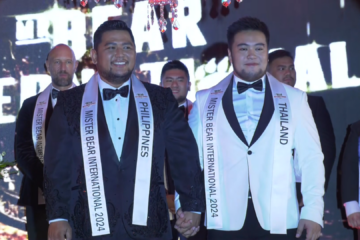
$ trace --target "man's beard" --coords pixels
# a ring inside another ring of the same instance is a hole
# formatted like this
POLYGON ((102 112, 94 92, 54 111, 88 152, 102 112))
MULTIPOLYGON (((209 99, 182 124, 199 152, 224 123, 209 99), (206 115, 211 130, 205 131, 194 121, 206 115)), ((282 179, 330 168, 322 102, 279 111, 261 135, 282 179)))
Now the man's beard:
POLYGON ((246 72, 245 70, 239 71, 241 72, 237 71, 234 67, 234 70, 236 73, 240 78, 241 79, 248 82, 252 82, 260 79, 265 75, 266 71, 266 70, 259 69, 259 71, 257 72, 246 72))
POLYGON ((100 75, 104 78, 110 82, 119 85, 117 84, 122 84, 128 80, 129 80, 131 76, 133 71, 131 70, 130 70, 126 73, 122 75, 115 74, 113 73, 111 68, 110 67, 110 71, 101 71, 99 70, 100 75))
MULTIPOLYGON (((260 68, 258 72, 247 72, 244 70, 238 71, 235 66, 235 63, 233 66, 234 70, 238 77, 245 81, 250 82, 252 82, 258 80, 264 76, 266 72, 266 69, 263 70, 261 69, 260 68)), ((232 58, 233 62, 235 61, 232 58)))
POLYGON ((60 78, 57 76, 53 78, 52 79, 52 83, 53 81, 54 85, 61 87, 66 87, 71 85, 72 83, 72 75, 71 75, 66 72, 60 72, 57 74, 62 74, 66 73, 68 76, 68 77, 64 79, 65 78, 60 78))

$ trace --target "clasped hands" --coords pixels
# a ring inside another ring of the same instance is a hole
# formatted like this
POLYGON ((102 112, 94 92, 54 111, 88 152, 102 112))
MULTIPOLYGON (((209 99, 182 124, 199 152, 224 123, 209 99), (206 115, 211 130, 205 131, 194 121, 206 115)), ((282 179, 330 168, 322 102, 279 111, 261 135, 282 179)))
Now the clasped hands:
POLYGON ((190 212, 183 212, 181 208, 180 207, 176 213, 176 216, 177 220, 175 225, 175 229, 186 238, 193 236, 198 232, 200 228, 200 224, 201 214, 190 212))

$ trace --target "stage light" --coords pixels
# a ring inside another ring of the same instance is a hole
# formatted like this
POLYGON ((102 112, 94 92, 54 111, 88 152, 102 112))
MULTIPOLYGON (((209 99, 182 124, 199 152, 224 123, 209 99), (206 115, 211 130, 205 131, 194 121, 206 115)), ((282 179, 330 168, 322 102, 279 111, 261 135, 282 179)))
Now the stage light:
MULTIPOLYGON (((148 20, 147 24, 147 28, 149 31, 151 27, 154 23, 154 7, 156 6, 160 6, 160 17, 158 21, 159 26, 159 30, 163 33, 167 30, 166 25, 167 27, 167 22, 165 18, 164 17, 164 9, 165 5, 169 5, 170 7, 171 16, 170 20, 172 24, 172 26, 174 30, 178 30, 179 28, 179 24, 177 20, 177 16, 178 16, 177 12, 178 0, 148 0, 148 7, 147 16, 148 20), (151 25, 150 22, 150 17, 151 19, 151 25), (150 10, 151 7, 151 12, 150 10)), ((123 4, 127 2, 127 0, 111 0, 116 8, 120 8, 124 5, 123 4)), ((80 5, 85 8, 88 3, 88 0, 80 0, 80 5)), ((99 3, 99 0, 93 0, 97 3, 99 3)), ((105 2, 108 0, 104 0, 105 2)))

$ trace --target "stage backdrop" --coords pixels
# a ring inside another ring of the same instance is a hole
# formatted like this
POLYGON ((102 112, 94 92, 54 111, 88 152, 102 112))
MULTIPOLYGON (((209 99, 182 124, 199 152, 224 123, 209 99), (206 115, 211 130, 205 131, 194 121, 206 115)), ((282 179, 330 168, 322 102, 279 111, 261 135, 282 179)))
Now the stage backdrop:
MULTIPOLYGON (((192 85, 189 98, 194 101, 196 91, 213 86, 232 71, 227 55, 226 30, 231 23, 243 16, 255 16, 266 22, 270 30, 270 51, 281 48, 287 49, 294 54, 298 78, 296 88, 323 96, 330 112, 335 130, 338 157, 345 137, 347 125, 360 118, 359 104, 360 98, 360 77, 359 57, 360 53, 360 4, 354 0, 245 0, 240 4, 234 0, 228 9, 222 8, 220 0, 179 0, 178 14, 179 30, 173 30, 168 20, 167 32, 161 34, 157 25, 158 8, 155 15, 155 23, 147 30, 147 2, 130 0, 124 8, 118 10, 111 4, 102 3, 98 6, 92 1, 84 8, 79 6, 79 0, 38 0, 26 1, 0 0, 0 153, 6 151, 6 160, 14 160, 13 145, 15 122, 18 111, 25 99, 40 92, 51 82, 43 67, 47 54, 52 47, 60 43, 65 43, 72 47, 80 63, 74 80, 77 84, 86 83, 96 70, 89 57, 89 50, 92 46, 92 36, 97 27, 104 21, 110 18, 118 18, 127 22, 134 34, 137 51, 137 72, 150 71, 151 82, 158 85, 162 66, 167 60, 181 59, 189 68, 192 85)), ((19 229, 24 229, 26 219, 22 208, 16 206, 22 175, 18 173, 0 181, 0 223, 19 229)), ((337 197, 337 159, 331 177, 329 189, 325 197, 325 226, 323 239, 353 239, 353 231, 344 227, 337 197)))

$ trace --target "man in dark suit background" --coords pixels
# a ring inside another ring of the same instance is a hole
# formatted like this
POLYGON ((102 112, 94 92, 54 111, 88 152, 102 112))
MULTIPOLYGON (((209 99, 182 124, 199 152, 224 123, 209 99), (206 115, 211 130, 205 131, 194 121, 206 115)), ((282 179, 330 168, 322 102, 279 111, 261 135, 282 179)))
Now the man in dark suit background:
POLYGON ((16 124, 15 149, 17 163, 19 168, 24 175, 22 182, 18 204, 26 207, 26 215, 27 221, 26 228, 28 232, 28 238, 31 240, 47 240, 48 223, 46 219, 45 206, 45 200, 42 193, 43 187, 43 153, 40 151, 36 151, 33 139, 34 130, 33 125, 34 118, 38 104, 44 104, 43 101, 37 101, 42 97, 47 100, 46 118, 42 123, 46 134, 49 121, 53 111, 53 107, 56 105, 58 92, 66 90, 74 86, 72 81, 77 65, 73 51, 68 46, 60 44, 54 47, 49 53, 46 62, 46 70, 50 73, 52 82, 45 91, 35 96, 29 98, 25 100, 20 110, 16 124))
MULTIPOLYGON (((332 168, 335 160, 336 152, 335 137, 331 120, 329 113, 327 109, 324 101, 322 97, 316 96, 308 95, 308 103, 312 113, 319 134, 323 155, 324 153, 325 181, 325 191, 326 191, 329 181, 332 168)), ((296 72, 294 64, 294 59, 290 52, 283 50, 277 50, 269 54, 268 72, 274 76, 277 80, 293 87, 295 86, 296 80, 296 72)), ((300 192, 300 186, 301 185, 297 184, 298 195, 300 192)), ((299 199, 301 204, 303 202, 299 199)), ((295 156, 296 154, 296 148, 295 150, 295 156)))
POLYGON ((142 83, 132 75, 136 59, 134 39, 131 31, 122 20, 105 21, 96 31, 94 37, 94 48, 91 53, 93 61, 97 66, 98 71, 87 84, 59 94, 59 100, 49 125, 49 135, 54 137, 47 138, 44 173, 44 191, 47 204, 47 215, 50 222, 49 237, 55 240, 67 238, 76 239, 98 239, 95 234, 104 239, 145 239, 149 240, 170 239, 172 234, 170 225, 164 185, 164 152, 168 153, 171 172, 175 187, 179 194, 186 222, 191 224, 191 231, 188 236, 197 233, 201 215, 192 212, 205 212, 203 181, 196 142, 190 128, 178 108, 178 104, 170 90, 146 83, 142 83), (93 179, 89 183, 86 177, 87 171, 96 171, 95 187, 100 186, 104 190, 97 197, 105 203, 101 206, 103 215, 108 222, 91 207, 94 202, 93 196, 93 179), (94 140, 88 145, 88 137, 83 137, 86 120, 81 121, 85 109, 97 109, 98 113, 91 117, 89 135, 98 130, 98 148, 94 140), (138 168, 142 168, 142 150, 151 156, 149 171, 149 185, 144 186, 138 180, 138 168), (144 141, 142 124, 144 120, 143 112, 153 117, 153 123, 152 142, 144 141), (89 153, 84 151, 85 145, 99 154, 96 165, 88 169, 86 157, 89 153), (139 216, 135 208, 148 206, 145 215, 145 224, 134 223, 134 218, 139 216), (149 194, 145 197, 139 200, 136 194, 137 186, 149 194), (144 146, 144 142, 153 145, 151 154, 144 146), (138 108, 139 101, 150 101, 138 108), (89 97, 96 100, 81 102, 89 97), (139 94, 139 89, 145 90, 144 94, 139 94), (103 226, 107 228, 108 232, 103 232, 103 226), (141 153, 138 147, 141 143, 141 153))
POLYGON ((350 132, 346 141, 345 146, 341 167, 341 196, 346 212, 347 219, 349 226, 356 229, 360 229, 360 218, 359 195, 359 170, 360 148, 360 121, 357 121, 350 126, 350 132))
MULTIPOLYGON (((160 86, 167 88, 170 88, 174 96, 178 103, 179 108, 184 114, 186 121, 188 121, 188 117, 191 111, 193 103, 188 99, 187 100, 187 95, 190 90, 191 85, 189 72, 185 64, 178 60, 173 60, 168 62, 164 65, 161 74, 160 86)), ((176 216, 174 200, 175 198, 175 188, 171 174, 168 157, 166 153, 165 166, 165 185, 167 192, 167 200, 169 208, 169 213, 170 219, 173 235, 173 240, 178 240, 178 236, 182 240, 184 237, 180 235, 175 228, 176 216)), ((198 232, 194 237, 187 238, 193 240, 206 240, 207 238, 206 229, 204 225, 204 214, 202 214, 201 218, 199 234, 198 232)))

